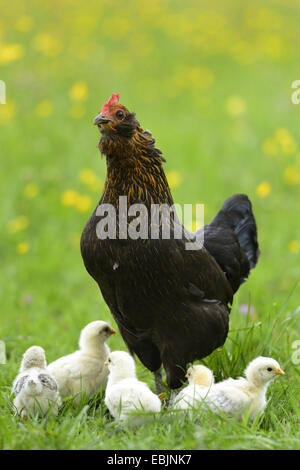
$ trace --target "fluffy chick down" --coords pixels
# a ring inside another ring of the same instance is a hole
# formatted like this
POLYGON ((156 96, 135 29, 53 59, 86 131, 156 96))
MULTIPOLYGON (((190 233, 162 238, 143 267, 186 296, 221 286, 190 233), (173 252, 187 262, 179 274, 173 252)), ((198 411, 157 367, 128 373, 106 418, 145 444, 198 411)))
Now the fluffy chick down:
POLYGON ((136 376, 136 369, 134 360, 131 355, 123 351, 115 351, 109 355, 107 363, 109 371, 109 376, 105 396, 105 403, 113 417, 118 420, 125 420, 129 418, 130 413, 139 410, 149 412, 159 412, 161 409, 161 402, 157 395, 155 395, 145 383, 138 380, 136 376))
POLYGON ((179 409, 184 410, 193 408, 197 408, 203 401, 208 394, 210 389, 214 383, 214 377, 212 371, 206 367, 202 365, 196 365, 189 368, 187 372, 186 377, 188 379, 189 385, 179 392, 174 402, 174 409, 179 409))
POLYGON ((64 356, 49 364, 48 369, 51 374, 56 378, 61 396, 77 395, 74 401, 77 403, 80 401, 80 393, 83 392, 87 398, 107 384, 108 370, 104 364, 108 357, 111 349, 104 343, 110 336, 116 332, 108 323, 99 320, 89 323, 81 332, 79 342, 80 349, 68 355, 64 356))
POLYGON ((13 403, 21 417, 24 419, 28 416, 35 416, 42 417, 50 410, 54 415, 58 415, 58 409, 61 404, 61 399, 58 390, 58 386, 56 380, 47 369, 44 349, 38 346, 32 346, 24 353, 19 373, 15 379, 12 388, 12 392, 15 396, 13 403))
POLYGON ((278 362, 271 358, 259 356, 248 365, 245 371, 245 378, 241 377, 237 379, 230 378, 214 385, 209 392, 206 399, 207 404, 213 411, 217 412, 221 411, 231 416, 237 416, 242 415, 249 409, 249 419, 253 420, 257 415, 263 411, 266 405, 266 395, 268 387, 272 380, 277 377, 284 374, 278 362))

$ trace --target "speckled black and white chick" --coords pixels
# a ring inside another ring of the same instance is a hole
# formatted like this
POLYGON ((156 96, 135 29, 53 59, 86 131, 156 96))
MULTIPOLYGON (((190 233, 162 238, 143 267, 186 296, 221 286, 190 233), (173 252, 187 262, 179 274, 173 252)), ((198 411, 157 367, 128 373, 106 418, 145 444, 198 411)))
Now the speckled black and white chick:
POLYGON ((109 376, 105 396, 105 403, 113 417, 118 420, 125 420, 129 418, 130 413, 138 410, 142 410, 148 412, 159 412, 161 409, 161 402, 157 395, 154 394, 144 382, 140 382, 136 376, 136 369, 133 357, 129 354, 123 351, 115 351, 109 355, 107 362, 109 372, 109 376))
POLYGON ((40 346, 32 346, 24 353, 19 373, 13 384, 12 391, 15 395, 13 403, 21 417, 25 419, 29 416, 36 416, 40 417, 45 415, 49 410, 55 415, 57 415, 61 400, 59 395, 57 382, 47 369, 45 355, 45 351, 40 346))
POLYGON ((203 401, 209 392, 210 389, 214 383, 214 377, 212 371, 208 368, 202 365, 196 365, 189 368, 187 372, 186 377, 188 379, 189 385, 180 391, 180 392, 175 399, 173 408, 176 409, 186 410, 188 409, 197 408, 203 401))
POLYGON ((80 392, 83 392, 87 398, 107 384, 108 370, 104 364, 110 352, 109 347, 104 343, 110 336, 116 332, 107 322, 100 321, 94 321, 85 326, 81 332, 79 342, 80 349, 71 354, 64 356, 49 364, 48 369, 51 374, 56 378, 61 396, 77 395, 74 399, 75 404, 80 402, 80 392))
POLYGON ((230 378, 212 386, 205 400, 210 408, 216 412, 222 411, 226 413, 230 416, 236 415, 241 417, 249 408, 249 419, 253 420, 257 415, 263 411, 266 405, 266 395, 267 389, 272 379, 284 374, 278 362, 271 358, 259 356, 248 365, 245 371, 246 378, 241 377, 237 379, 230 378))

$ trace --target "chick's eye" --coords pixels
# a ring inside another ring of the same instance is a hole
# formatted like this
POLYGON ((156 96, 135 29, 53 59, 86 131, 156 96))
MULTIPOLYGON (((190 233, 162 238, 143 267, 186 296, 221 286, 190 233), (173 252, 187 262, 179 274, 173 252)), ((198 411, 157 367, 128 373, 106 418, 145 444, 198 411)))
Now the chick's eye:
POLYGON ((267 369, 269 372, 273 370, 271 367, 268 367, 267 369))
POLYGON ((124 114, 123 111, 119 110, 116 112, 116 116, 119 118, 123 117, 124 114))

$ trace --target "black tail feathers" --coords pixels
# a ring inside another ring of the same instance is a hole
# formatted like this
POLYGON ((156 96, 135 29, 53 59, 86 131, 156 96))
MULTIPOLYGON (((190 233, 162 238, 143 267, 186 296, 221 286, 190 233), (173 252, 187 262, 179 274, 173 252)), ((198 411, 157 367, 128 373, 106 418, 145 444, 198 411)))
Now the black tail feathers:
POLYGON ((238 238, 239 243, 245 252, 249 262, 251 269, 254 268, 258 260, 260 252, 257 239, 257 229, 255 219, 252 210, 252 205, 246 194, 236 194, 226 199, 221 209, 212 222, 212 224, 223 225, 231 228, 238 238))

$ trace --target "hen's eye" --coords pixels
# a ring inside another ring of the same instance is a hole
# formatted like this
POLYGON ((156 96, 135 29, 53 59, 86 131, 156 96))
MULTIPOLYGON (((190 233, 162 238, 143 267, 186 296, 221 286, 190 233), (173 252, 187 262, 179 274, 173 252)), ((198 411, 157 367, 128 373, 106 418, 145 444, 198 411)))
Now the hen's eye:
POLYGON ((271 367, 268 367, 267 369, 269 372, 273 370, 271 367))
POLYGON ((119 110, 116 112, 116 116, 119 118, 123 117, 124 114, 123 111, 119 110))

